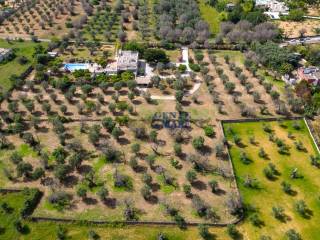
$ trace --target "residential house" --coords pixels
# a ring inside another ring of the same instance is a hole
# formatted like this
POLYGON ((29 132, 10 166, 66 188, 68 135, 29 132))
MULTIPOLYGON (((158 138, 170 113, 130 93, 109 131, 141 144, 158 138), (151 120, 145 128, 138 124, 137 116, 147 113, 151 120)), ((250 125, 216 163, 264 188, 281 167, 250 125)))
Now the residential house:
POLYGON ((316 85, 320 85, 320 69, 317 67, 312 66, 310 67, 302 67, 298 69, 298 76, 299 80, 304 80, 312 84, 316 85))
POLYGON ((262 8, 266 10, 264 13, 272 19, 280 19, 281 15, 288 15, 289 11, 289 9, 285 2, 280 1, 276 0, 256 0, 256 6, 262 8))

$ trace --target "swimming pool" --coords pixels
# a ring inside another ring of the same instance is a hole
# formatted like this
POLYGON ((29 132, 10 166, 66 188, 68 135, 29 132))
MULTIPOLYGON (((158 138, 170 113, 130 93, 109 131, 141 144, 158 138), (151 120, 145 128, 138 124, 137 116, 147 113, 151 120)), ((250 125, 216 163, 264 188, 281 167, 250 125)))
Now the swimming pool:
POLYGON ((76 70, 85 70, 89 68, 89 64, 83 63, 68 63, 64 65, 64 67, 65 69, 70 71, 72 72, 76 70))

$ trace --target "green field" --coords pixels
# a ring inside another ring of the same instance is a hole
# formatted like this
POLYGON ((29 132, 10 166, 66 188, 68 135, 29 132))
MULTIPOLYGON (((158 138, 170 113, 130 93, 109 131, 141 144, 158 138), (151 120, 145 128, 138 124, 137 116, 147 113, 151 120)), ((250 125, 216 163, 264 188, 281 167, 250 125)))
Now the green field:
MULTIPOLYGON (((85 224, 63 224, 63 228, 67 230, 67 239, 85 240, 89 239, 88 234, 89 230, 94 230, 102 239, 109 240, 156 240, 159 233, 163 233, 171 240, 190 240, 201 239, 199 235, 196 227, 189 228, 185 230, 181 230, 176 227, 171 227, 163 226, 159 227, 151 226, 132 226, 114 225, 92 226, 85 224)), ((53 240, 57 240, 57 234, 58 224, 51 222, 38 222, 22 221, 25 230, 22 234, 18 232, 13 225, 15 221, 20 218, 19 213, 25 198, 24 194, 21 191, 20 193, 0 194, 0 205, 5 202, 8 203, 12 211, 8 214, 1 209, 0 212, 0 239, 12 239, 17 240, 21 239, 30 240, 43 240, 41 239, 53 240)), ((217 237, 214 239, 228 239, 224 228, 213 228, 209 230, 217 237)))
POLYGON ((209 24, 211 32, 214 34, 215 34, 219 33, 220 25, 219 14, 217 10, 209 5, 205 3, 205 0, 200 0, 199 3, 199 7, 202 18, 209 24))
POLYGON ((231 145, 230 151, 240 191, 244 202, 250 211, 245 222, 242 226, 244 236, 249 236, 249 239, 258 239, 262 235, 267 235, 275 239, 287 239, 284 234, 290 229, 294 229, 301 234, 302 239, 319 239, 320 231, 318 224, 320 221, 320 195, 319 191, 320 183, 319 175, 320 171, 319 169, 311 165, 309 156, 317 154, 315 146, 305 124, 302 120, 297 122, 302 129, 296 130, 294 127, 294 121, 286 121, 281 124, 277 122, 264 123, 262 122, 238 123, 224 124, 224 129, 228 140, 231 145), (272 130, 275 137, 281 139, 289 148, 289 155, 284 155, 279 153, 277 143, 269 141, 269 135, 264 129, 264 124, 269 125, 272 130), (272 214, 272 207, 279 206, 283 208, 286 216, 283 221, 277 220, 272 214), (263 171, 270 163, 274 164, 277 172, 272 180, 267 179, 263 171), (306 216, 301 216, 296 209, 296 203, 300 200, 305 201, 307 207, 306 216), (255 212, 261 221, 261 226, 257 227, 248 221, 255 212), (292 194, 286 194, 283 190, 281 184, 284 181, 292 185, 292 194), (301 141, 305 147, 305 151, 297 150, 294 142, 301 141), (265 158, 260 157, 258 153, 261 147, 263 147, 268 156, 265 158), (250 161, 246 164, 240 156, 242 152, 246 153, 247 157, 250 161), (299 178, 291 178, 292 169, 297 169, 299 178), (245 180, 248 184, 248 179, 251 179, 252 187, 245 186, 245 180), (235 139, 240 139, 242 143, 235 144, 235 139), (287 136, 290 131, 292 135, 292 139, 287 136), (254 137, 253 143, 249 139, 254 137))
POLYGON ((23 73, 33 62, 33 60, 32 56, 34 51, 34 47, 38 44, 47 45, 44 43, 36 43, 28 41, 23 42, 19 42, 15 41, 10 43, 4 40, 0 40, 0 48, 10 48, 14 49, 16 56, 14 60, 4 63, 0 63, 0 86, 4 91, 8 91, 11 87, 12 86, 10 80, 9 81, 10 76, 14 74, 19 75, 23 73), (24 56, 28 58, 29 62, 27 64, 21 65, 18 61, 19 56, 24 56))

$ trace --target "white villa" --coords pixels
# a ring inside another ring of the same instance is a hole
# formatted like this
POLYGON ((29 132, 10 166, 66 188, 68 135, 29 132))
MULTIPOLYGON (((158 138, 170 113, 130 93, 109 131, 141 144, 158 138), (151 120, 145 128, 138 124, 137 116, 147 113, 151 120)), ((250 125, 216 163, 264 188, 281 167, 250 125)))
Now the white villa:
POLYGON ((283 15, 288 15, 289 11, 289 9, 285 2, 280 1, 276 0, 256 0, 256 6, 267 10, 263 13, 267 15, 272 19, 280 19, 280 16, 283 15))
POLYGON ((126 51, 120 50, 117 55, 116 57, 117 65, 117 72, 120 73, 118 72, 130 71, 137 75, 138 71, 139 61, 139 54, 138 52, 130 51, 126 51))
POLYGON ((116 55, 115 60, 110 63, 104 68, 100 65, 96 63, 67 63, 64 65, 64 69, 71 72, 82 69, 87 69, 89 72, 94 73, 105 73, 108 75, 115 75, 122 72, 129 71, 133 72, 137 77, 139 66, 139 53, 134 51, 125 51, 119 50, 117 54, 116 55))

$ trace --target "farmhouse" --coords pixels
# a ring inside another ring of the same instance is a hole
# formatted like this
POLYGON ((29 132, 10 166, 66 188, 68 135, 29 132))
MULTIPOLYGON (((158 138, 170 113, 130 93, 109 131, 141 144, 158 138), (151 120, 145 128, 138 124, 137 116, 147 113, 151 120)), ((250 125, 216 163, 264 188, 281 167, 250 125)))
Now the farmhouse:
POLYGON ((256 0, 256 6, 262 8, 266 10, 264 13, 272 19, 280 19, 280 16, 283 15, 288 15, 289 8, 288 8, 284 2, 282 2, 275 0, 256 0))
POLYGON ((121 72, 119 73, 126 71, 130 71, 136 74, 137 76, 138 68, 138 64, 139 56, 138 52, 132 51, 126 51, 120 50, 116 58, 117 62, 117 69, 118 73, 121 72))
POLYGON ((298 76, 299 80, 304 80, 315 85, 320 85, 320 69, 317 67, 309 67, 303 68, 303 67, 298 69, 298 76))
POLYGON ((8 58, 12 53, 12 49, 0 48, 0 62, 8 58))

